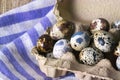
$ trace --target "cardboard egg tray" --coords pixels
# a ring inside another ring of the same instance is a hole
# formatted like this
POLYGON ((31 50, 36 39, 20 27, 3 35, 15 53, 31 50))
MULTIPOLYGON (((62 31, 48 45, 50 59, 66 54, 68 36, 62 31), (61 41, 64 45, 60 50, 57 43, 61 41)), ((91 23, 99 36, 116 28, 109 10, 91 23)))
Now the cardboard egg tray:
POLYGON ((115 70, 112 66, 110 61, 108 59, 104 59, 99 62, 99 63, 94 66, 89 66, 82 64, 78 63, 75 58, 75 56, 71 53, 69 52, 63 55, 60 59, 48 58, 45 57, 40 55, 39 54, 35 46, 32 50, 32 54, 37 57, 35 58, 38 60, 40 68, 47 76, 52 77, 57 77, 65 75, 67 72, 68 71, 75 73, 75 75, 78 79, 82 80, 86 79, 84 80, 119 80, 120 78, 120 72, 115 70))
MULTIPOLYGON (((47 76, 52 77, 58 77, 66 74, 67 72, 68 71, 73 72, 78 79, 83 80, 120 80, 120 72, 118 71, 114 68, 113 67, 110 60, 108 59, 104 59, 100 61, 100 62, 93 66, 83 65, 85 64, 78 63, 73 54, 69 52, 68 53, 63 55, 60 59, 48 58, 47 58, 43 56, 39 55, 37 50, 35 46, 32 50, 32 54, 35 56, 39 63, 40 68, 47 76)), ((102 17, 108 20, 110 23, 116 20, 119 20, 120 16, 120 8, 119 6, 120 0, 112 1, 114 0, 57 0, 56 5, 54 9, 54 13, 56 16, 58 21, 63 19, 66 20, 74 22, 76 25, 76 31, 86 29, 83 27, 81 27, 81 24, 89 24, 92 20, 97 18, 102 17)))

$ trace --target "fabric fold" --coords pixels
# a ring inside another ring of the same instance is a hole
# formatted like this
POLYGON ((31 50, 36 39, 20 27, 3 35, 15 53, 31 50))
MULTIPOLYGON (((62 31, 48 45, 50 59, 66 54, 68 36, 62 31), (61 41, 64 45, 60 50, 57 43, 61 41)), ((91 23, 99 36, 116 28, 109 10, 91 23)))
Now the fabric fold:
POLYGON ((48 14, 48 13, 53 7, 55 3, 55 0, 49 0, 51 1, 43 0, 35 0, 37 1, 33 1, 25 5, 9 11, 1 15, 0 16, 0 45, 2 48, 2 45, 6 45, 8 43, 12 41, 23 34, 24 33, 31 28, 40 21, 40 19, 48 14))

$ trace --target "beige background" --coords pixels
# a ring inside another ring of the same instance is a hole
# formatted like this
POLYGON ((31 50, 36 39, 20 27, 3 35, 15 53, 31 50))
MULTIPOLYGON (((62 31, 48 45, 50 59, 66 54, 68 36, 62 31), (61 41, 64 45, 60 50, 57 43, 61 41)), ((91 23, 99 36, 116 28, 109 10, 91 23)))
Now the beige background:
POLYGON ((17 7, 20 6, 21 6, 33 0, 0 0, 0 14, 1 14, 7 11, 17 7))

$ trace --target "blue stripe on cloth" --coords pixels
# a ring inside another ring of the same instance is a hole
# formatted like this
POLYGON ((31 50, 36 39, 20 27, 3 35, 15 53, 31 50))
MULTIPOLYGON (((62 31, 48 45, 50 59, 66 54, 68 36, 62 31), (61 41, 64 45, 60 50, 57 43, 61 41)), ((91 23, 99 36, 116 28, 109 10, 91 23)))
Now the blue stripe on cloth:
POLYGON ((29 35, 34 46, 36 45, 37 40, 39 36, 35 28, 33 28, 28 31, 28 35, 29 35))
POLYGON ((11 52, 9 51, 10 50, 5 47, 1 50, 8 59, 12 65, 13 65, 16 70, 17 71, 22 75, 28 79, 29 80, 36 80, 26 72, 16 60, 13 56, 11 52))
MULTIPOLYGON (((28 33, 31 39, 34 46, 36 45, 37 40, 39 37, 38 33, 41 34, 39 33, 44 34, 40 32, 37 32, 35 28, 32 28, 32 29, 28 31, 28 33)), ((41 22, 42 26, 37 26, 39 27, 43 27, 45 31, 49 26, 50 28, 52 26, 52 24, 48 18, 49 17, 43 17, 40 21, 40 24, 41 22)))
POLYGON ((19 38, 14 41, 14 42, 16 46, 18 52, 27 64, 32 68, 40 75, 45 78, 46 78, 46 75, 42 72, 40 70, 38 66, 32 62, 30 58, 28 56, 23 43, 21 39, 19 38))
POLYGON ((41 20, 40 21, 40 22, 44 28, 45 31, 47 28, 52 26, 52 24, 48 18, 49 17, 45 17, 41 20))
POLYGON ((5 26, 10 25, 21 22, 34 19, 42 17, 46 15, 53 7, 54 6, 51 6, 47 7, 39 9, 26 12, 23 12, 9 15, 1 17, 0 20, 0 27, 1 27, 5 26))
MULTIPOLYGON (((37 32, 35 28, 32 28, 32 29, 28 31, 28 33, 31 39, 34 46, 36 45, 37 40, 39 37, 38 33, 41 34, 39 33, 44 34, 40 32, 37 32)), ((42 26, 37 26, 39 27, 43 27, 45 31, 48 27, 52 26, 52 24, 48 18, 49 17, 44 17, 40 20, 40 24, 42 24, 42 26)))
POLYGON ((21 80, 17 78, 7 67, 0 59, 0 72, 1 72, 10 79, 15 80, 21 80))
POLYGON ((8 44, 7 43, 12 41, 26 32, 25 30, 24 32, 22 32, 15 34, 2 37, 0 37, 0 45, 4 44, 8 44))

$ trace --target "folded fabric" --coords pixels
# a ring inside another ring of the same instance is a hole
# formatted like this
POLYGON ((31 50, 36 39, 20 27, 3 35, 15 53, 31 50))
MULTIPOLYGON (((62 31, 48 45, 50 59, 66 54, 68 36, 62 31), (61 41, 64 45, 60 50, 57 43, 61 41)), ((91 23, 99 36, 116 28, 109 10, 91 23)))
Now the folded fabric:
POLYGON ((26 5, 19 8, 17 8, 6 13, 2 15, 0 15, 0 46, 4 45, 12 41, 16 38, 23 34, 29 29, 39 22, 41 18, 45 16, 53 7, 54 3, 55 5, 55 0, 45 1, 47 0, 35 0, 37 1, 32 1, 32 2, 26 5))
POLYGON ((44 33, 47 28, 50 27, 56 23, 56 19, 53 13, 53 9, 55 2, 55 0, 35 0, 26 5, 12 10, 4 14, 0 15, 0 45, 2 46, 0 50, 0 80, 61 80, 76 80, 76 79, 73 74, 68 74, 63 77, 55 78, 54 79, 52 78, 47 77, 39 68, 38 63, 35 58, 35 57, 30 54, 31 49, 36 45, 36 42, 39 37, 40 36, 44 33))

